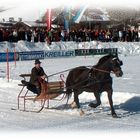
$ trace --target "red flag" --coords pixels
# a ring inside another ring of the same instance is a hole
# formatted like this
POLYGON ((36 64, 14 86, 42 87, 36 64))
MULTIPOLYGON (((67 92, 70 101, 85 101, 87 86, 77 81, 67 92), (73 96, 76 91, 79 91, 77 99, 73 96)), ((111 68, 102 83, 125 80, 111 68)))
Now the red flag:
POLYGON ((51 20, 52 22, 51 13, 51 9, 49 9, 51 8, 47 9, 46 17, 47 29, 48 31, 51 30, 51 20))

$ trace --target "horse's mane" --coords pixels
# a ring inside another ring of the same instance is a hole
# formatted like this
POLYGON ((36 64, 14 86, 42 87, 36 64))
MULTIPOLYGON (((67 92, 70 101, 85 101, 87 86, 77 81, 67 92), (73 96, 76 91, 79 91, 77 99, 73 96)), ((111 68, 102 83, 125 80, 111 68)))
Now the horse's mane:
POLYGON ((95 66, 98 66, 104 64, 108 59, 116 57, 117 56, 115 56, 111 54, 104 56, 101 58, 100 58, 98 62, 95 66))

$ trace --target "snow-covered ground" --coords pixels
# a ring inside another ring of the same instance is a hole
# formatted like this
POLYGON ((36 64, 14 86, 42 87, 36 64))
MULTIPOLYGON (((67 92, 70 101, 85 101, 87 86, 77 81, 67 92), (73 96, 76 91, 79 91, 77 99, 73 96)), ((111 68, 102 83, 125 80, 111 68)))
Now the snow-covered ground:
MULTIPOLYGON (((0 127, 4 131, 13 131, 17 130, 22 131, 26 131, 31 130, 40 131, 61 132, 70 132, 77 131, 81 132, 85 131, 90 132, 94 130, 96 132, 108 132, 106 133, 119 132, 125 133, 134 132, 139 132, 140 128, 140 85, 139 87, 140 79, 140 69, 139 64, 140 56, 126 56, 120 55, 120 59, 122 59, 124 64, 122 68, 125 75, 121 78, 116 78, 113 74, 114 85, 113 83, 114 90, 113 101, 114 99, 114 104, 117 114, 122 118, 115 119, 111 117, 107 98, 106 93, 103 93, 101 97, 102 101, 102 105, 96 109, 92 109, 88 107, 88 103, 95 100, 93 94, 84 92, 80 97, 80 101, 82 105, 83 110, 85 111, 85 115, 81 117, 76 109, 63 109, 63 105, 67 102, 65 101, 58 103, 54 101, 51 102, 51 106, 55 104, 55 109, 45 109, 40 113, 23 112, 16 110, 11 110, 11 108, 17 108, 17 96, 20 90, 20 87, 18 87, 18 82, 19 84, 21 79, 18 74, 25 73, 30 73, 31 68, 34 66, 34 61, 22 61, 17 62, 17 66, 15 67, 13 62, 10 63, 10 81, 8 84, 6 77, 6 63, 0 63, 0 127)), ((42 65, 44 69, 48 75, 67 69, 82 65, 95 65, 101 56, 92 56, 90 57, 82 57, 54 59, 50 59, 42 60, 42 65)), ((55 80, 60 77, 52 77, 48 80, 55 80)), ((32 107, 34 104, 32 101, 31 103, 32 107)), ((68 73, 64 73, 66 78, 67 74, 68 73)))
MULTIPOLYGON (((4 42, 0 43, 0 52, 5 52, 8 47, 10 51, 14 51, 14 46, 16 46, 16 51, 19 52, 24 51, 57 50, 66 50, 90 48, 118 48, 119 52, 119 56, 123 61, 124 65, 123 66, 124 76, 121 78, 117 78, 113 75, 114 82, 113 86, 114 90, 113 101, 114 99, 114 104, 117 114, 122 118, 116 119, 111 117, 107 98, 106 93, 103 93, 101 98, 102 100, 102 105, 96 109, 92 109, 88 106, 89 102, 94 101, 95 99, 92 93, 88 93, 84 92, 80 97, 80 101, 83 109, 85 111, 85 115, 81 117, 76 109, 63 109, 64 105, 66 101, 65 100, 61 102, 51 101, 50 106, 56 109, 45 109, 40 113, 23 112, 16 110, 11 110, 11 108, 17 108, 17 96, 20 90, 19 84, 21 79, 18 74, 25 73, 30 73, 31 69, 34 65, 34 61, 18 61, 15 68, 14 62, 10 62, 10 81, 8 84, 6 77, 6 63, 0 63, 0 127, 3 133, 4 137, 9 136, 11 137, 9 133, 5 135, 5 132, 19 132, 19 136, 21 132, 25 132, 28 137, 32 136, 33 132, 34 139, 38 139, 38 135, 44 136, 47 130, 47 137, 49 132, 51 139, 54 131, 57 139, 57 133, 62 135, 61 137, 66 138, 63 136, 70 133, 68 132, 72 132, 72 137, 75 132, 81 132, 75 137, 79 139, 79 134, 83 139, 88 138, 93 138, 89 137, 93 131, 96 132, 96 136, 102 136, 99 138, 109 137, 110 133, 113 138, 121 134, 121 139, 125 133, 128 140, 130 134, 134 134, 136 140, 137 135, 139 138, 140 122, 140 93, 139 95, 140 87, 139 85, 140 81, 140 69, 139 65, 140 55, 140 43, 138 42, 131 43, 121 42, 113 43, 87 42, 83 42, 78 44, 73 42, 60 42, 52 43, 51 47, 44 43, 31 43, 20 41, 15 44, 4 42), (82 131, 86 131, 86 135, 83 135, 82 131), (42 132, 41 134, 35 133, 37 132, 42 132), (117 135, 112 135, 117 132, 117 135)), ((78 66, 85 65, 95 65, 101 56, 93 56, 87 57, 83 57, 68 58, 54 59, 50 59, 42 60, 42 65, 48 75, 71 68, 78 66)), ((59 79, 59 76, 54 76, 48 80, 52 81, 59 79)), ((32 101, 29 103, 29 107, 33 107, 38 105, 38 103, 34 104, 32 101)), ((16 133, 11 135, 17 138, 16 133)), ((64 73, 66 78, 67 74, 68 73, 64 73)), ((72 102, 73 98, 69 101, 72 102)), ((20 137, 24 138, 23 136, 20 137)), ((95 132, 94 135, 95 138, 95 132)))

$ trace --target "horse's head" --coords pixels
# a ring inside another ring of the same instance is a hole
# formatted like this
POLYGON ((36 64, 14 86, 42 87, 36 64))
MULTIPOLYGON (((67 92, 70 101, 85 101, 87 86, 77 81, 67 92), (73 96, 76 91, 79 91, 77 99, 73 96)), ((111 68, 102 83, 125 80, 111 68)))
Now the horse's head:
POLYGON ((95 71, 101 71, 106 73, 107 72, 108 73, 113 72, 117 77, 121 77, 123 74, 121 67, 123 64, 123 62, 119 59, 117 55, 113 56, 115 55, 110 54, 108 55, 107 55, 103 57, 98 61, 97 65, 93 66, 98 69, 95 71))
POLYGON ((117 57, 119 56, 115 56, 111 58, 110 63, 110 70, 118 77, 122 77, 123 73, 122 69, 121 68, 122 64, 123 66, 123 62, 117 57))

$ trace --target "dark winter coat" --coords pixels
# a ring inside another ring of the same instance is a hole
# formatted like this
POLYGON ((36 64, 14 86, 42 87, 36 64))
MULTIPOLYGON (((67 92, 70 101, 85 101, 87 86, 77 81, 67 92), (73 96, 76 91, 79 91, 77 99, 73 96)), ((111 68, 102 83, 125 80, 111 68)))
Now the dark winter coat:
POLYGON ((38 70, 35 66, 31 71, 30 83, 37 86, 39 83, 38 79, 39 79, 40 76, 46 75, 42 67, 41 66, 38 70))

